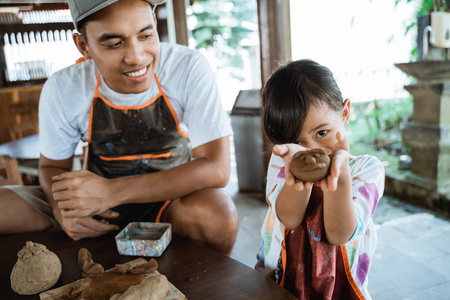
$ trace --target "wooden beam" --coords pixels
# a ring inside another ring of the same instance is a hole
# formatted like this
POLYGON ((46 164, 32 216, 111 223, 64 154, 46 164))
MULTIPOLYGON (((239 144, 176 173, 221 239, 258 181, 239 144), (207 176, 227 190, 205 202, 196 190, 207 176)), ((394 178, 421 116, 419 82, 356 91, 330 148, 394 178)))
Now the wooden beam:
POLYGON ((292 56, 291 49, 290 11, 289 0, 257 0, 260 37, 261 80, 263 86, 269 76, 279 65, 291 60, 292 56))
POLYGON ((179 44, 187 46, 189 45, 188 36, 187 20, 186 9, 189 4, 188 0, 172 0, 173 4, 173 11, 175 23, 176 41, 177 44, 179 44))
POLYGON ((0 7, 15 7, 28 6, 31 8, 28 10, 49 10, 64 9, 68 9, 68 5, 66 0, 41 0, 43 1, 35 0, 2 0, 0 4, 0 7))
MULTIPOLYGON (((260 57, 261 79, 261 87, 263 87, 269 76, 278 66, 292 59, 291 46, 290 13, 290 9, 289 0, 257 0, 258 17, 260 40, 260 57)), ((272 146, 264 132, 262 132, 263 140, 264 166, 264 170, 267 170, 271 151, 268 151, 272 146)), ((263 122, 262 117, 260 122, 263 122)))

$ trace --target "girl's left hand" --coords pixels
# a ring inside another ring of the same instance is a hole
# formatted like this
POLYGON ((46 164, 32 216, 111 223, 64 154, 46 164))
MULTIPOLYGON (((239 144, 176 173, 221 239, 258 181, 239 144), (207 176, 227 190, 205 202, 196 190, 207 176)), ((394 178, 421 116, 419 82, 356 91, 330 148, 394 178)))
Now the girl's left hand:
POLYGON ((331 162, 329 175, 324 179, 319 182, 320 186, 323 191, 336 191, 338 184, 339 178, 344 170, 347 170, 350 157, 349 150, 348 139, 339 132, 337 132, 336 137, 337 141, 335 149, 330 156, 331 162))

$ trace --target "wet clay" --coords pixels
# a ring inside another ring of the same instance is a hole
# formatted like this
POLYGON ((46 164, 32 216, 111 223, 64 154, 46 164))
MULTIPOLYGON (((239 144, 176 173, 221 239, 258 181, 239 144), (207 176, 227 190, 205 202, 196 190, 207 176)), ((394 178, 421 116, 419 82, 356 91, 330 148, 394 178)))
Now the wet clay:
POLYGON ((117 294, 110 298, 110 300, 133 300, 137 299, 142 300, 159 300, 163 298, 168 294, 169 290, 169 283, 165 275, 157 275, 145 278, 140 284, 132 286, 123 294, 117 294))
POLYGON ((75 286, 71 287, 64 291, 65 299, 86 299, 106 300, 116 294, 125 292, 129 288, 142 282, 145 277, 144 275, 124 274, 116 272, 106 272, 102 275, 94 278, 87 278, 78 282, 75 286))
POLYGON ((290 167, 291 173, 299 180, 306 182, 314 182, 319 181, 323 179, 328 175, 329 171, 330 163, 330 159, 323 149, 311 149, 313 150, 300 151, 294 154, 290 167))
POLYGON ((168 282, 166 290, 164 280, 167 281, 167 278, 155 279, 161 275, 150 276, 155 278, 150 281, 144 275, 156 271, 158 265, 155 259, 151 258, 148 262, 136 265, 124 264, 116 264, 116 267, 107 272, 103 272, 103 266, 93 261, 92 256, 88 249, 82 247, 78 254, 78 264, 83 271, 82 273, 83 277, 89 277, 79 281, 75 285, 68 287, 63 293, 65 299, 82 299, 86 300, 91 299, 99 300, 106 299, 110 299, 113 295, 115 299, 160 299, 166 295, 168 290, 168 282), (164 296, 155 298, 156 296, 164 293, 164 296), (153 289, 149 291, 149 286, 153 289), (132 289, 128 292, 131 287, 132 289))
POLYGON ((30 241, 27 241, 25 247, 18 252, 18 260, 14 266, 10 277, 11 281, 11 286, 14 291, 21 295, 34 295, 51 288, 58 280, 62 271, 61 263, 57 255, 48 249, 44 245, 30 241))
POLYGON ((78 264, 82 270, 82 274, 81 272, 82 277, 96 277, 101 275, 104 273, 104 269, 102 265, 99 264, 94 262, 92 258, 92 255, 89 250, 85 248, 81 248, 79 251, 78 256, 78 264))
POLYGON ((141 264, 135 266, 131 266, 128 264, 116 264, 116 269, 118 273, 124 274, 128 273, 135 274, 145 274, 150 273, 156 271, 158 264, 156 260, 152 258, 147 263, 141 264))

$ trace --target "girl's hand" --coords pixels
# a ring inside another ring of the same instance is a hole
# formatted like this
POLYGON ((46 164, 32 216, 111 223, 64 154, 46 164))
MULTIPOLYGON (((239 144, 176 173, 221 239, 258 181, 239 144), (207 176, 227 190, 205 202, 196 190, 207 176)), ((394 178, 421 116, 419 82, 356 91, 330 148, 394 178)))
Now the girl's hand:
POLYGON ((349 144, 348 139, 345 133, 345 131, 343 135, 342 133, 338 131, 336 134, 337 143, 335 145, 335 149, 337 150, 341 149, 346 151, 349 152, 349 144))
POLYGON ((346 136, 342 136, 341 132, 337 132, 336 136, 337 142, 334 150, 330 156, 331 162, 329 175, 324 179, 319 182, 320 186, 323 191, 336 191, 338 185, 339 177, 347 170, 349 170, 348 165, 350 156, 349 152, 349 146, 348 141, 346 136))
POLYGON ((348 164, 349 160, 349 153, 344 150, 338 150, 334 151, 330 157, 331 159, 330 171, 328 176, 324 179, 319 182, 320 186, 323 191, 336 191, 338 184, 340 176, 349 168, 348 164))
POLYGON ((308 149, 296 144, 283 144, 281 145, 275 145, 273 148, 273 154, 280 156, 284 160, 285 166, 285 171, 286 185, 290 186, 293 185, 296 190, 301 191, 305 189, 311 189, 313 184, 314 183, 308 182, 304 182, 296 179, 290 171, 290 165, 294 154, 299 151, 309 150, 308 149))

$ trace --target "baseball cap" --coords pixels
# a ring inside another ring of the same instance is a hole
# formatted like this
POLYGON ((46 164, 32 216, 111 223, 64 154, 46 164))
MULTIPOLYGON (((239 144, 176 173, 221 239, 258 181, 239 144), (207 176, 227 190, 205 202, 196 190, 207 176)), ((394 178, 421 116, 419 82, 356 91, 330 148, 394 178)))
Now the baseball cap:
MULTIPOLYGON (((76 29, 79 30, 78 23, 85 18, 89 16, 111 4, 119 0, 68 0, 68 3, 72 18, 76 29)), ((154 6, 162 4, 166 2, 166 0, 144 0, 154 6)))

